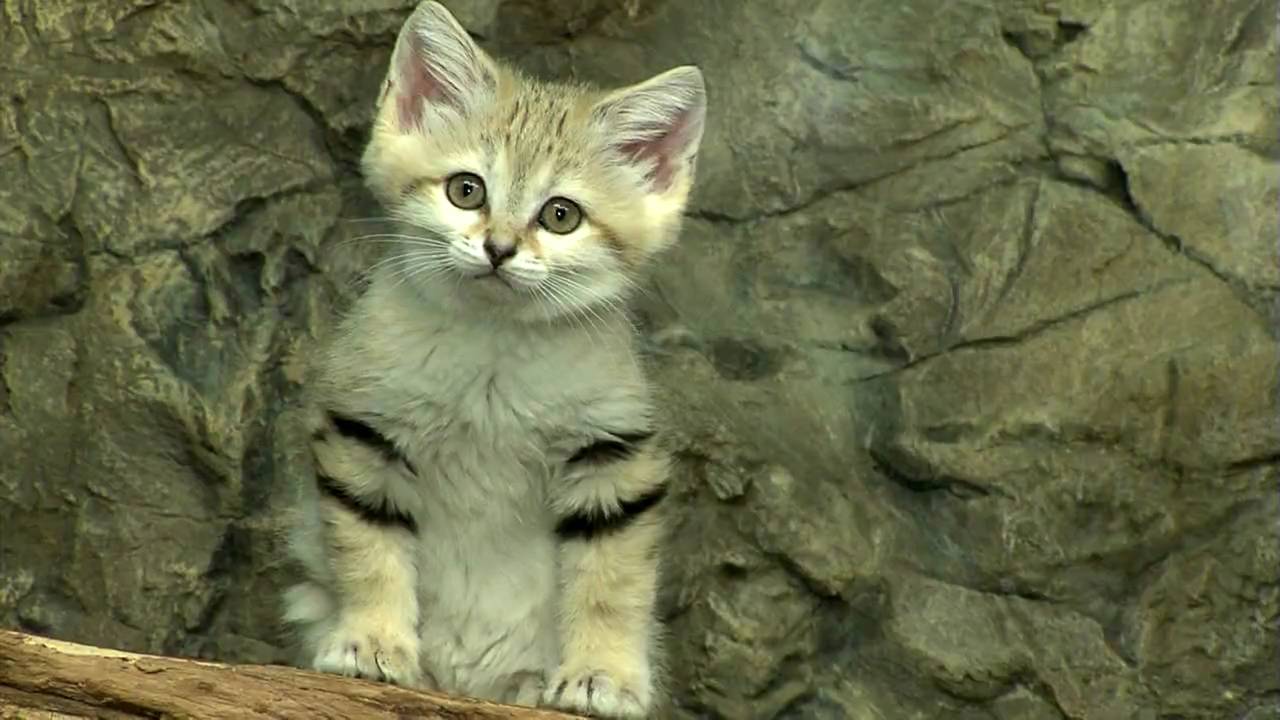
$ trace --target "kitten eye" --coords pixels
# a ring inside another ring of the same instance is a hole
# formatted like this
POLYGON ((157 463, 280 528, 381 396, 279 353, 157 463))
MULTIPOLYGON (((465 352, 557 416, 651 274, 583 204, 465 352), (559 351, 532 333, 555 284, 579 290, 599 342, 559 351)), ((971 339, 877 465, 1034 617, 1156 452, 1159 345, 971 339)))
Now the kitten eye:
POLYGON ((538 220, 541 225, 550 232, 557 234, 567 234, 575 230, 580 225, 582 218, 582 211, 576 203, 565 198, 557 197, 546 202, 540 212, 538 220))
POLYGON ((482 179, 477 175, 465 172, 454 175, 448 179, 446 187, 446 194, 451 203, 460 209, 473 210, 483 207, 486 197, 485 187, 482 179))

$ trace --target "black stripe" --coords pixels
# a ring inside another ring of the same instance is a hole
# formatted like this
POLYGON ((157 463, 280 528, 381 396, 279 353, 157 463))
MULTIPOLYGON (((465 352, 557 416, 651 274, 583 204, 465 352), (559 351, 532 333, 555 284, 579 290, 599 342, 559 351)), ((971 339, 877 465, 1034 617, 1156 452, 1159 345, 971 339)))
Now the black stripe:
POLYGON ((330 411, 326 414, 331 424, 338 433, 344 437, 365 444, 379 451, 388 462, 403 462, 412 474, 416 474, 416 470, 412 464, 391 441, 367 423, 330 411))
POLYGON ((385 527, 401 526, 415 535, 418 531, 417 521, 408 513, 391 509, 385 498, 375 505, 350 493, 340 482, 325 473, 317 471, 315 476, 318 488, 322 493, 339 502, 347 509, 369 523, 385 527))
POLYGON ((378 432, 371 426, 361 421, 331 411, 327 414, 329 420, 339 434, 350 439, 358 441, 376 448, 385 455, 400 455, 392 442, 378 432))
POLYGON ((622 460, 634 455, 642 444, 653 437, 653 433, 648 431, 639 431, 631 433, 610 433, 610 438, 603 438, 577 450, 568 460, 568 464, 605 462, 622 460))
POLYGON ((625 529, 641 515, 658 505, 665 498, 668 486, 664 483, 638 498, 622 502, 619 509, 608 514, 597 508, 577 512, 560 519, 555 528, 555 533, 562 541, 573 540, 589 540, 625 529))

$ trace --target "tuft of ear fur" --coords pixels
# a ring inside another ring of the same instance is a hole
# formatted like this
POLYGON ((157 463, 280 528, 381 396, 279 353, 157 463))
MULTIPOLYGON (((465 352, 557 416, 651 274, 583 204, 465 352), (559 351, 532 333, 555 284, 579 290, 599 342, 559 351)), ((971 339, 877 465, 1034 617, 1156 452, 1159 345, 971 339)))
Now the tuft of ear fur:
POLYGON ((660 74, 646 81, 611 93, 595 106, 593 114, 604 126, 608 144, 640 169, 655 192, 662 193, 673 185, 673 181, 692 170, 704 128, 706 112, 706 92, 701 71, 696 66, 680 66, 660 74))
POLYGON ((493 62, 474 41, 446 8, 433 0, 427 0, 419 4, 400 29, 379 104, 393 103, 394 113, 387 113, 398 131, 406 132, 430 126, 435 119, 463 113, 477 102, 493 95, 497 84, 497 71, 493 62))

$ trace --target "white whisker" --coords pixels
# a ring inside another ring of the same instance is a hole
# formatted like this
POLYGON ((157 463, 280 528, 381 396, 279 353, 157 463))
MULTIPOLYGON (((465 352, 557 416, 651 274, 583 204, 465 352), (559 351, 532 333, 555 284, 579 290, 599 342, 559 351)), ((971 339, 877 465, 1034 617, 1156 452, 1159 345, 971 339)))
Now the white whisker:
POLYGON ((450 268, 448 264, 421 257, 418 257, 407 263, 403 267, 389 273, 388 279, 398 285, 403 284, 412 279, 426 280, 448 272, 450 268))
MULTIPOLYGON (((626 305, 621 297, 610 294, 603 294, 599 291, 579 281, 575 278, 586 278, 585 274, 574 272, 560 278, 602 305, 605 312, 612 312, 625 320, 634 332, 638 330, 627 311, 626 305)), ((592 305, 586 305, 587 309, 594 314, 597 314, 592 305)))
MULTIPOLYGON (((588 301, 576 303, 576 310, 580 312, 583 318, 587 320, 595 330, 598 338, 603 345, 606 339, 606 334, 602 328, 608 326, 608 322, 600 313, 594 303, 588 301)), ((556 277, 555 283, 563 290, 574 291, 575 294, 584 295, 590 300, 598 300, 602 299, 598 292, 586 285, 570 277, 562 275, 558 276, 552 275, 547 278, 556 277)))
POLYGON ((447 250, 437 248, 428 250, 412 249, 383 259, 376 263, 371 270, 379 270, 390 267, 383 276, 396 286, 416 277, 425 280, 450 271, 451 267, 447 250))
POLYGON ((447 247, 448 241, 430 236, 422 236, 393 233, 377 233, 357 236, 340 240, 339 244, 358 243, 373 241, 394 244, 399 243, 437 247, 447 247))
POLYGON ((368 270, 372 271, 393 263, 410 259, 422 258, 434 261, 439 261, 447 258, 447 253, 439 251, 431 252, 426 252, 419 250, 408 250, 408 251, 385 257, 372 265, 368 270))
POLYGON ((566 317, 577 326, 581 327, 575 314, 570 306, 568 306, 564 300, 564 293, 554 275, 548 277, 538 286, 553 304, 559 314, 566 317))
POLYGON ((350 223, 355 223, 384 222, 390 223, 398 221, 397 217, 388 216, 371 216, 373 217, 351 218, 339 218, 339 222, 350 223))

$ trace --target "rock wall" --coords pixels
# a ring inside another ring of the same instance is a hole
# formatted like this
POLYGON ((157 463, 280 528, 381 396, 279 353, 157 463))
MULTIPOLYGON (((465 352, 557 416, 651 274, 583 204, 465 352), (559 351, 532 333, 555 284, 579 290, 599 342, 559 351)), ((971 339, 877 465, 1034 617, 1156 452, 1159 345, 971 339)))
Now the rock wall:
MULTIPOLYGON (((536 73, 622 84, 686 61, 705 68, 712 108, 696 195, 682 243, 659 268, 638 308, 680 449, 677 528, 664 606, 670 619, 674 686, 682 717, 1112 719, 1280 717, 1280 420, 1277 339, 1280 123, 1275 0, 903 0, 453 0, 450 6, 487 47, 536 73)), ((0 3, 0 625, 126 648, 246 661, 279 660, 274 594, 282 583, 277 516, 307 467, 291 405, 299 386, 298 361, 374 250, 352 240, 378 211, 361 188, 355 165, 394 35, 413 0, 10 0, 0 3)))

